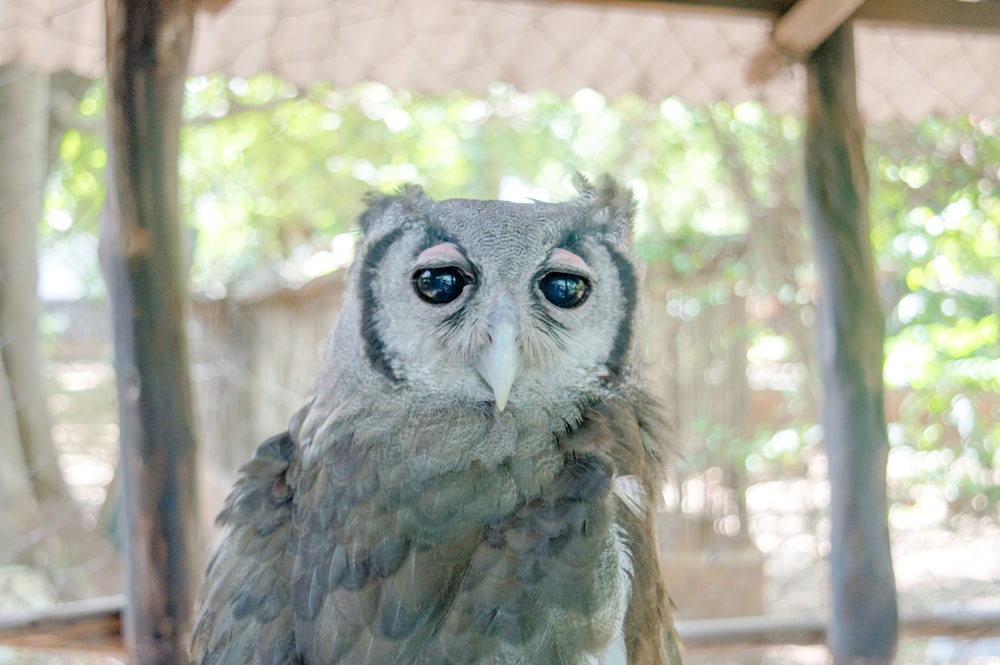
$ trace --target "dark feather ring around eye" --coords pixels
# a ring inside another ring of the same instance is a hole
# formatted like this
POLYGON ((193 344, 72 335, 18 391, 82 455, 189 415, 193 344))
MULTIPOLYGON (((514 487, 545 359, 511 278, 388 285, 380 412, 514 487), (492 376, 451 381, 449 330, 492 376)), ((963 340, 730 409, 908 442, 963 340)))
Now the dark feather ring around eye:
POLYGON ((446 304, 454 301, 461 295, 465 287, 473 282, 471 278, 459 268, 451 266, 427 268, 420 269, 415 272, 411 280, 415 293, 426 302, 437 305, 446 304))

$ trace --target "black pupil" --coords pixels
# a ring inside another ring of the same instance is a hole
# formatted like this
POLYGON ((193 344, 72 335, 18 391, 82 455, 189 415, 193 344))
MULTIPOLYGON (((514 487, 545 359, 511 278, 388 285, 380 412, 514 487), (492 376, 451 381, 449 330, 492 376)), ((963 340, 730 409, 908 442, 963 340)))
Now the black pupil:
POLYGON ((457 267, 441 267, 439 268, 428 268, 417 271, 413 278, 414 291, 425 301, 434 304, 445 304, 453 301, 460 296, 464 288, 470 281, 457 267))
POLYGON ((581 276, 567 273, 554 272, 546 275, 539 280, 539 288, 546 299, 552 304, 562 308, 573 308, 582 304, 588 296, 590 288, 587 280, 581 276))

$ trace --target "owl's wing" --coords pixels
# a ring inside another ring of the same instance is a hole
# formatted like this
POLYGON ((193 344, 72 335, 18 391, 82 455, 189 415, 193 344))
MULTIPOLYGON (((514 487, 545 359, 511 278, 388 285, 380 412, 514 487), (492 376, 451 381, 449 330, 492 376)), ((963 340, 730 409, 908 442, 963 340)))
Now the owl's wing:
MULTIPOLYGON (((625 623, 625 640, 630 663, 668 664, 681 663, 680 647, 670 612, 671 602, 663 585, 654 531, 653 498, 661 484, 663 444, 668 438, 659 406, 653 398, 643 393, 633 395, 628 404, 612 401, 597 408, 607 420, 616 444, 612 453, 619 477, 626 476, 639 482, 646 498, 640 510, 627 505, 627 509, 618 511, 618 522, 624 531, 632 554, 633 572, 632 594, 625 623)), ((625 504, 632 503, 625 497, 625 504)))
POLYGON ((290 528, 292 493, 287 482, 287 474, 295 452, 295 445, 287 432, 270 439, 260 446, 253 457, 241 470, 241 477, 228 498, 218 521, 228 526, 223 541, 209 564, 197 604, 200 608, 192 638, 191 661, 203 665, 298 665, 294 644, 293 615, 289 596, 286 547, 290 528))

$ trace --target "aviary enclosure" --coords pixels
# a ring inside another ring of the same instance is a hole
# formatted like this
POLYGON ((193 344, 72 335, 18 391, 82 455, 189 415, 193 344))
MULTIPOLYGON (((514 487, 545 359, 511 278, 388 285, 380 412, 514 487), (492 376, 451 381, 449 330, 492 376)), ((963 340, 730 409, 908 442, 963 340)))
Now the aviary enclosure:
POLYGON ((15 2, 0 13, 0 113, 5 169, 0 330, 7 387, 4 426, 3 525, 14 536, 3 559, 1 642, 18 646, 117 653, 133 662, 181 662, 211 515, 245 452, 279 427, 307 386, 339 295, 338 264, 358 192, 418 179, 447 195, 530 197, 565 186, 570 170, 608 170, 633 185, 645 203, 649 355, 675 419, 679 449, 663 506, 662 556, 689 661, 890 662, 926 662, 999 656, 988 640, 1000 627, 1000 569, 996 563, 1000 400, 998 147, 1000 7, 994 0, 690 2, 583 3, 483 2, 288 3, 86 2, 54 8, 15 2), (78 266, 86 266, 98 217, 109 326, 99 297, 24 298, 53 273, 44 251, 75 230, 78 266), (121 456, 95 461, 62 416, 70 404, 92 415, 99 408, 70 400, 109 381, 108 336, 113 339, 118 414, 86 425, 86 434, 121 456), (76 339, 99 363, 58 357, 76 339), (96 584, 96 571, 121 566, 121 583, 96 584), (938 559, 906 559, 906 548, 936 550, 938 559), (96 480, 73 482, 83 468, 111 470, 96 480), (934 531, 927 510, 944 511, 934 531), (827 644, 826 652, 787 646, 827 644))

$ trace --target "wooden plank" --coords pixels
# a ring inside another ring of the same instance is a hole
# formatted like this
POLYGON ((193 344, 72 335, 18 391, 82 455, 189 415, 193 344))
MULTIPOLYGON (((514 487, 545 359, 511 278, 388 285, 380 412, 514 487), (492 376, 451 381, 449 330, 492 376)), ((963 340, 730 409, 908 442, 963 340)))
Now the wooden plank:
POLYGON ((776 21, 769 43, 754 54, 747 71, 747 77, 750 82, 759 84, 768 81, 789 65, 802 61, 836 29, 843 24, 864 0, 800 0, 776 21))
MULTIPOLYGON (((1000 0, 864 0, 850 17, 858 24, 913 29, 957 31, 967 31, 1000 35, 1000 0)), ((713 13, 775 20, 788 12, 796 3, 791 0, 545 0, 644 8, 658 8, 670 11, 681 11, 701 13, 713 13)))
POLYGON ((904 614, 900 620, 900 631, 907 635, 919 637, 949 637, 967 639, 976 639, 988 637, 1000 637, 1000 608, 981 609, 972 610, 952 607, 938 611, 904 614))
POLYGON ((771 39, 779 49, 803 55, 809 54, 850 16, 865 0, 800 0, 778 20, 774 27, 771 39))
POLYGON ((850 25, 839 28, 807 61, 807 126, 805 139, 806 205, 820 276, 820 304, 817 330, 824 392, 821 415, 827 454, 830 489, 831 549, 830 556, 833 616, 828 642, 836 662, 889 663, 897 645, 897 604, 889 544, 885 478, 888 447, 883 398, 882 366, 885 325, 875 278, 868 212, 868 177, 863 155, 863 127, 857 107, 853 38, 850 25))
MULTIPOLYGON (((125 605, 123 595, 64 604, 15 616, 0 617, 0 644, 7 646, 74 651, 96 651, 108 653, 124 653, 121 631, 121 615, 125 605)), ((711 650, 793 645, 817 645, 825 643, 829 618, 822 614, 776 615, 674 621, 677 631, 687 652, 711 650)), ((1000 609, 978 609, 946 608, 938 611, 904 614, 900 620, 900 633, 913 637, 947 637, 973 640, 1000 636, 1000 609)))
POLYGON ((0 616, 0 643, 6 646, 54 650, 89 651, 113 654, 125 654, 122 638, 121 617, 125 601, 123 595, 61 604, 55 607, 29 612, 15 616, 0 616))
MULTIPOLYGON (((822 614, 780 616, 761 616, 692 620, 675 620, 675 627, 687 651, 789 645, 821 645, 827 640, 827 630, 830 618, 822 614)), ((969 640, 1000 636, 1000 610, 951 608, 938 611, 908 613, 900 618, 899 632, 910 637, 928 638, 933 637, 949 637, 969 640)))
POLYGON ((793 0, 543 0, 547 2, 565 2, 573 4, 583 4, 630 7, 701 13, 713 13, 749 17, 774 19, 785 13, 795 4, 793 0))
POLYGON ((960 31, 984 34, 1000 34, 1000 3, 996 0, 868 0, 858 8, 853 17, 859 24, 911 29, 960 31))
POLYGON ((121 432, 120 465, 125 514, 128 612, 125 617, 125 640, 132 664, 185 663, 194 586, 195 447, 185 335, 185 282, 181 268, 177 192, 177 160, 185 70, 193 32, 193 0, 106 0, 108 84, 108 195, 100 248, 111 302, 121 432))
POLYGON ((823 644, 826 638, 828 618, 820 615, 798 615, 794 616, 759 616, 690 620, 675 620, 675 627, 686 651, 699 649, 740 648, 780 645, 814 645, 823 644))

